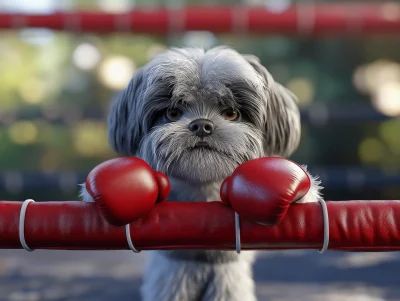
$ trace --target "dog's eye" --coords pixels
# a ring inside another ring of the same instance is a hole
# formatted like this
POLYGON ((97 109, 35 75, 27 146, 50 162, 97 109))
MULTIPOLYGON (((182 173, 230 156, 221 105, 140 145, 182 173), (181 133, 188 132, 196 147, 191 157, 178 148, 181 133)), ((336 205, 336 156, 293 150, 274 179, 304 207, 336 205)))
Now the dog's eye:
POLYGON ((239 112, 235 110, 231 109, 229 109, 222 111, 221 114, 226 120, 232 121, 237 120, 239 116, 239 112))
POLYGON ((180 111, 177 109, 168 109, 166 113, 166 117, 171 121, 175 121, 179 120, 182 115, 181 111, 180 111))

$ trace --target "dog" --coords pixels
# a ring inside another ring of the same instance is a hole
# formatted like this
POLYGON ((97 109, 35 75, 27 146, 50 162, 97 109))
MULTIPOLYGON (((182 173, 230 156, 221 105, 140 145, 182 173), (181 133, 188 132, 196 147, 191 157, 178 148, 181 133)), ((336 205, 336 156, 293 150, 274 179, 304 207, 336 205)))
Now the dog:
MULTIPOLYGON (((161 171, 169 177, 171 184, 170 200, 181 202, 220 200, 220 185, 239 165, 248 160, 266 156, 288 157, 298 148, 301 132, 300 116, 296 96, 280 84, 276 82, 257 57, 252 55, 243 55, 225 45, 206 50, 197 48, 172 48, 159 54, 137 71, 128 85, 113 102, 108 119, 108 136, 110 145, 118 154, 143 158, 154 170, 161 171)), ((234 251, 198 250, 166 250, 149 252, 150 258, 144 274, 141 290, 142 301, 256 301, 255 284, 252 273, 252 265, 255 259, 255 251, 245 251, 238 254, 234 251)), ((319 178, 310 176, 313 186, 300 202, 312 202, 322 198, 319 178)))

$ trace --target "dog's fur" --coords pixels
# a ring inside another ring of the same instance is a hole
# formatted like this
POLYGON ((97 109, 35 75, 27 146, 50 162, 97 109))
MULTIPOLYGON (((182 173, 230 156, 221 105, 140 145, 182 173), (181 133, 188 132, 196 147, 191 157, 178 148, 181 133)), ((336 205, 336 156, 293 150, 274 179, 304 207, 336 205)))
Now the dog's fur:
MULTIPOLYGON (((171 192, 168 199, 175 201, 218 201, 220 185, 225 178, 230 175, 238 165, 248 160, 265 156, 290 156, 298 146, 300 138, 300 117, 295 95, 274 80, 267 70, 255 56, 241 54, 227 47, 217 47, 207 51, 192 48, 168 50, 158 55, 146 65, 137 71, 127 88, 114 101, 109 117, 109 143, 115 151, 122 155, 133 155, 143 158, 154 169, 165 173, 171 180, 171 192), (198 137, 188 129, 189 122, 200 118, 211 120, 215 126, 213 133, 206 137, 198 137), (240 112, 240 118, 234 121, 227 121, 220 112, 228 107, 240 112), (178 108, 182 113, 180 119, 171 123, 164 114, 168 108, 178 108), (195 147, 199 141, 205 141, 209 147, 195 147)), ((232 251, 155 251, 151 252, 141 291, 144 301, 256 301, 255 286, 252 275, 252 264, 255 258, 252 251, 243 252, 239 255, 232 251)), ((319 181, 312 177, 312 189, 301 201, 306 202, 316 201, 321 198, 319 181)), ((84 200, 90 199, 83 189, 84 200)))

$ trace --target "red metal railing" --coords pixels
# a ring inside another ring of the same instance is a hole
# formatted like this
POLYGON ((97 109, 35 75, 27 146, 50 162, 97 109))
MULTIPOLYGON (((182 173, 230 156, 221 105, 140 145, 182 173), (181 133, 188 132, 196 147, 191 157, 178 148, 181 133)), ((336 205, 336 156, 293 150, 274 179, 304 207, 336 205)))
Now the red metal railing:
POLYGON ((275 13, 263 7, 205 6, 197 7, 185 7, 181 9, 153 8, 138 8, 129 12, 116 14, 100 12, 79 11, 73 12, 60 12, 45 15, 0 13, 0 29, 6 29, 30 27, 55 29, 56 30, 71 30, 81 32, 88 32, 107 33, 121 31, 126 31, 139 33, 164 34, 175 31, 205 30, 217 33, 237 33, 244 32, 257 34, 314 35, 312 36, 353 34, 357 35, 380 34, 400 34, 400 4, 394 3, 343 3, 341 4, 300 4, 290 7, 283 12, 275 13))

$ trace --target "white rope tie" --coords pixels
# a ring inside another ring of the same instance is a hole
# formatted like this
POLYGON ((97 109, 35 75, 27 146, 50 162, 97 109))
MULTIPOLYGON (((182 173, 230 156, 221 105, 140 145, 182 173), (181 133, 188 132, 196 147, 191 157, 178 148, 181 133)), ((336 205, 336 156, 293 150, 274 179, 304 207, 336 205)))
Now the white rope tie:
POLYGON ((129 247, 132 251, 136 253, 140 253, 140 250, 137 250, 133 244, 130 233, 130 224, 126 224, 128 225, 125 225, 126 235, 127 242, 129 247))
MULTIPOLYGON (((31 249, 27 244, 25 240, 24 230, 25 224, 25 216, 27 208, 27 206, 32 202, 36 202, 32 199, 28 199, 23 202, 23 203, 21 207, 19 225, 19 237, 21 246, 27 251, 31 252, 35 249, 31 249)), ((130 231, 130 226, 128 223, 125 227, 126 231, 126 237, 128 245, 132 251, 136 253, 140 253, 140 250, 137 250, 134 246, 131 238, 130 231)))
POLYGON ((236 245, 236 251, 239 255, 241 251, 241 247, 240 230, 240 217, 235 211, 235 227, 236 245))
POLYGON ((27 244, 25 240, 24 230, 25 224, 25 216, 27 208, 27 207, 31 202, 35 202, 35 201, 31 199, 28 199, 24 201, 21 207, 20 213, 19 226, 19 237, 21 246, 27 251, 31 252, 35 250, 33 249, 31 249, 27 244))
POLYGON ((318 251, 321 254, 325 252, 328 248, 329 242, 329 217, 327 208, 326 203, 324 200, 320 199, 318 201, 320 204, 322 208, 323 219, 324 225, 324 237, 322 249, 318 251))
MULTIPOLYGON (((317 200, 320 204, 322 209, 324 228, 324 237, 322 249, 318 251, 321 255, 322 254, 326 251, 327 251, 329 243, 329 217, 327 207, 325 201, 321 199, 317 200)), ((240 217, 235 211, 235 226, 236 248, 236 252, 239 254, 241 251, 240 227, 240 217)))

